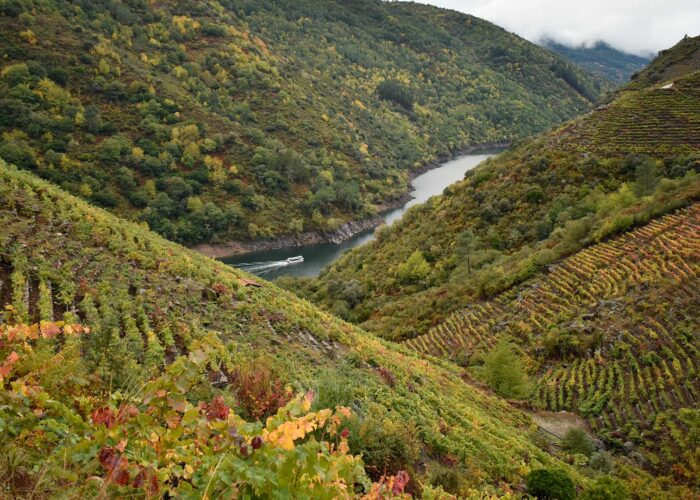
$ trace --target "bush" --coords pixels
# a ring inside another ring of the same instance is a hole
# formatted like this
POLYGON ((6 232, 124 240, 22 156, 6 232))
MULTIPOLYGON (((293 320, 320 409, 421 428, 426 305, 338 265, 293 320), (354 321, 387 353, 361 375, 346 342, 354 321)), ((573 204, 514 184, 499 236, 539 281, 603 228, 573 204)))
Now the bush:
POLYGON ((581 454, 590 458, 596 450, 595 444, 583 430, 577 428, 573 428, 568 430, 563 439, 561 444, 563 449, 573 454, 581 454))
POLYGON ((514 346, 505 340, 501 340, 484 358, 483 374, 486 381, 493 390, 499 395, 506 398, 520 398, 524 397, 528 394, 530 387, 530 382, 522 360, 514 348, 514 346))
POLYGON ((397 270, 397 278, 403 283, 407 284, 420 282, 427 278, 430 273, 430 267, 423 254, 420 250, 415 250, 404 263, 400 264, 397 270))
POLYGON ((413 109, 413 96, 410 90, 406 88, 401 84, 392 80, 385 80, 377 86, 377 91, 380 98, 394 102, 409 110, 413 109))
POLYGON ((403 470, 412 470, 420 455, 420 443, 417 429, 414 423, 394 420, 387 415, 385 409, 378 405, 373 405, 368 409, 366 417, 360 419, 356 418, 348 422, 349 437, 348 441, 352 454, 362 454, 364 464, 369 476, 376 480, 380 479, 384 475, 394 475, 403 470))
POLYGON ((589 465, 592 469, 602 473, 609 473, 612 471, 613 465, 610 455, 607 452, 601 451, 592 454, 590 458, 589 465))
POLYGON ((355 384, 351 374, 341 372, 336 369, 329 369, 317 377, 317 384, 315 388, 314 409, 335 408, 338 406, 350 407, 354 405, 355 393, 355 384))
POLYGON ((526 480, 527 486, 527 492, 539 499, 560 500, 573 500, 576 496, 575 487, 573 481, 565 471, 556 469, 539 469, 533 471, 528 475, 526 480))
POLYGON ((241 365, 231 376, 232 382, 231 386, 244 415, 255 420, 262 420, 276 413, 278 409, 287 404, 291 400, 291 395, 284 387, 283 383, 272 370, 270 360, 263 356, 241 365))

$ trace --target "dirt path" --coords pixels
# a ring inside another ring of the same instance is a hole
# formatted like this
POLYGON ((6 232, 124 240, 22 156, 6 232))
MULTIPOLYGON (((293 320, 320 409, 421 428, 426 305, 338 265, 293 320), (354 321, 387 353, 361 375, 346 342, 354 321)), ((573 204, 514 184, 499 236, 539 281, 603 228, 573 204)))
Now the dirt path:
POLYGON ((556 412, 541 411, 530 413, 534 422, 540 427, 546 431, 561 439, 571 428, 578 428, 590 434, 591 430, 586 421, 577 415, 566 411, 556 412))

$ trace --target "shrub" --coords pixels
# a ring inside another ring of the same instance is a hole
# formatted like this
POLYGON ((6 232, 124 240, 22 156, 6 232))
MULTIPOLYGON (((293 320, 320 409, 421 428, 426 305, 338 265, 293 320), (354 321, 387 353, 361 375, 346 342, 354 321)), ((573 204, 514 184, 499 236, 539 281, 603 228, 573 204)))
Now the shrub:
POLYGON ((314 408, 318 409, 327 408, 334 408, 338 406, 351 407, 354 402, 355 385, 350 375, 341 372, 337 370, 329 370, 317 377, 316 394, 314 401, 314 408))
POLYGON ((420 282, 427 278, 430 273, 430 267, 423 254, 420 250, 415 250, 406 261, 398 266, 397 273, 397 278, 403 283, 407 284, 420 282))
POLYGON ((256 420, 262 420, 274 414, 291 399, 291 395, 277 375, 272 369, 270 360, 264 356, 240 365, 231 375, 232 382, 231 387, 244 415, 256 420))
POLYGON ((583 430, 576 428, 572 428, 566 432, 561 444, 563 449, 574 454, 581 454, 591 458, 596 449, 595 444, 583 430))
POLYGON ((573 481, 565 471, 556 469, 539 469, 533 471, 528 475, 526 480, 527 486, 527 492, 539 499, 560 500, 573 500, 576 496, 575 487, 573 481))
POLYGON ((604 451, 600 451, 598 452, 594 452, 590 458, 589 465, 592 469, 602 473, 608 473, 612 471, 613 465, 610 455, 604 451))
POLYGON ((429 471, 429 482, 431 486, 439 488, 445 492, 455 495, 459 495, 464 487, 464 482, 463 478, 467 476, 464 470, 456 467, 439 464, 434 464, 429 471))
POLYGON ((366 415, 363 419, 355 418, 348 422, 349 437, 348 441, 352 454, 362 454, 366 469, 369 476, 376 480, 385 475, 393 475, 403 470, 411 470, 420 457, 420 443, 418 435, 418 430, 413 422, 399 421, 394 420, 387 415, 385 409, 378 405, 372 405, 368 410, 366 415))
POLYGON ((498 395, 508 398, 521 398, 526 396, 529 392, 530 384, 523 362, 512 344, 505 340, 501 340, 484 358, 483 374, 485 379, 489 385, 498 395))

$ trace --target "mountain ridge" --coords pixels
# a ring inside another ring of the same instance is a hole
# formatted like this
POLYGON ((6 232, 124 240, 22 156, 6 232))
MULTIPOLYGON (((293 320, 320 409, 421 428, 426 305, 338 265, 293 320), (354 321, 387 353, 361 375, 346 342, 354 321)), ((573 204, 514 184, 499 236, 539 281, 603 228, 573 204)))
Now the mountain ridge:
POLYGON ((642 69, 651 61, 652 57, 648 56, 645 57, 620 51, 605 42, 600 40, 590 44, 577 46, 562 44, 549 37, 545 37, 538 42, 543 46, 562 55, 590 72, 600 75, 619 85, 627 83, 633 75, 642 69))

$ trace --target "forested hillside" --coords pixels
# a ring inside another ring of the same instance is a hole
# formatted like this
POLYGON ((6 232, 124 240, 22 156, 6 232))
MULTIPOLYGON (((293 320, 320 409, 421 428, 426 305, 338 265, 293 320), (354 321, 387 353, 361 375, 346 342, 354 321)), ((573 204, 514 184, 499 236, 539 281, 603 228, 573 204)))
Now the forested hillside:
POLYGON ((642 57, 617 50, 605 42, 599 41, 590 46, 568 46, 547 38, 541 42, 543 46, 565 57, 590 72, 601 76, 620 85, 628 83, 632 75, 644 68, 649 62, 650 58, 642 57))
POLYGON ((346 221, 374 214, 376 207, 405 193, 410 172, 471 145, 511 141, 542 130, 588 109, 601 92, 601 82, 559 57, 485 21, 454 12, 408 3, 328 0, 220 1, 148 2, 144 0, 76 1, 3 0, 0 4, 0 157, 51 181, 74 194, 132 220, 142 221, 167 238, 185 243, 264 238, 312 230, 331 231, 346 221))
POLYGON ((492 296, 532 277, 558 259, 691 202, 700 196, 700 182, 697 176, 700 158, 700 64, 687 48, 698 43, 698 38, 685 40, 653 61, 650 68, 663 67, 677 78, 642 86, 636 82, 610 103, 555 130, 522 143, 471 171, 465 180, 446 189, 443 195, 409 211, 401 221, 388 229, 380 229, 375 241, 343 256, 315 281, 287 282, 289 286, 341 316, 387 338, 400 339, 421 334, 444 319, 447 314, 482 297, 492 296))

